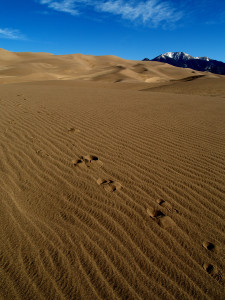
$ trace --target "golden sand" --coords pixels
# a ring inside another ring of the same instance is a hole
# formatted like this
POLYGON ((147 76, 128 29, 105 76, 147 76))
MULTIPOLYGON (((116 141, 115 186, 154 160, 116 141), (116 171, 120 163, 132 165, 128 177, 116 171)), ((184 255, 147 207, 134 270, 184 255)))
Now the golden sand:
POLYGON ((49 54, 13 53, 1 49, 0 94, 0 264, 0 299, 190 299, 224 299, 225 267, 224 258, 225 230, 225 185, 225 118, 225 77, 186 69, 181 69, 159 63, 126 61, 115 57, 95 57, 79 55, 57 56, 49 54), (200 74, 204 76, 188 80, 183 79, 200 74))

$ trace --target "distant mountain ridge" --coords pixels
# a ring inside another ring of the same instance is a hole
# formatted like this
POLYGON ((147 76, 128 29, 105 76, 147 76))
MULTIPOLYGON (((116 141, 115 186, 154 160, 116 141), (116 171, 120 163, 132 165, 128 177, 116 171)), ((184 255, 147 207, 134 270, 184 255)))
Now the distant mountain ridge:
POLYGON ((151 60, 147 58, 143 59, 143 61, 156 61, 170 64, 171 65, 178 67, 186 68, 190 68, 199 71, 206 71, 211 72, 216 74, 225 75, 225 63, 205 57, 194 57, 184 52, 168 52, 158 56, 151 60))

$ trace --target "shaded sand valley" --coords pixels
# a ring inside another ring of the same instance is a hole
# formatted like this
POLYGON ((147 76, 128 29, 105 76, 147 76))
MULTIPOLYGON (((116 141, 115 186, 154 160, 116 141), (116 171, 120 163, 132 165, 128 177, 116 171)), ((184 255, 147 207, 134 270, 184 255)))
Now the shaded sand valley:
MULTIPOLYGON (((1 138, 0 157, 0 265, 0 299, 176 299, 224 299, 225 267, 224 258, 225 230, 225 206, 224 201, 225 183, 225 124, 224 119, 225 103, 223 82, 211 93, 203 96, 204 81, 217 79, 199 78, 188 82, 185 88, 179 86, 179 93, 170 84, 170 91, 159 91, 148 82, 113 82, 106 80, 65 80, 7 83, 0 86, 0 134, 1 138), (200 88, 193 96, 191 84, 201 80, 200 88)), ((224 81, 222 76, 217 80, 224 81)))

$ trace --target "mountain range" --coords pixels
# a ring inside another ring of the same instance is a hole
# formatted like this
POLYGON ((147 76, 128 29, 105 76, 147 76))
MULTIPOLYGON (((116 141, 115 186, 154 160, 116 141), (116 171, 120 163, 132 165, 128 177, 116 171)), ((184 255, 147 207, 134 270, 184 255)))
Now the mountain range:
POLYGON ((211 72, 216 74, 225 75, 225 63, 205 57, 194 57, 186 53, 182 52, 168 52, 160 55, 151 60, 147 58, 143 59, 143 61, 156 61, 170 64, 171 65, 178 67, 186 68, 190 68, 199 71, 206 71, 211 72))

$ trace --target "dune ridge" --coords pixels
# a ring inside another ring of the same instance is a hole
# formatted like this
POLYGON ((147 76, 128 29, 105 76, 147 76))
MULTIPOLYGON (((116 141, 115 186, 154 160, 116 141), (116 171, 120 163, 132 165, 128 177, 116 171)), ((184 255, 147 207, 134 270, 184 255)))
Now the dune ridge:
POLYGON ((23 82, 41 81, 48 80, 84 80, 101 81, 112 83, 118 82, 161 83, 166 83, 172 80, 178 80, 192 76, 200 76, 203 74, 208 78, 220 78, 221 76, 206 72, 199 72, 188 69, 177 68, 167 64, 156 62, 137 61, 127 60, 112 55, 100 56, 84 55, 80 54, 60 55, 55 55, 48 53, 16 52, 11 52, 0 48, 0 84, 23 82))
MULTIPOLYGON (((0 124, 1 140, 0 159, 1 222, 0 233, 1 247, 0 260, 1 264, 0 295, 4 299, 224 299, 224 231, 225 227, 224 184, 225 180, 224 165, 225 133, 224 116, 224 97, 195 96, 152 91, 142 92, 122 83, 119 88, 105 77, 94 81, 49 81, 28 83, 6 84, 0 86, 0 124)), ((143 66, 138 65, 135 72, 142 71, 143 66)), ((89 63, 95 64, 91 56, 89 63)), ((79 56, 84 65, 83 56, 79 56)))

